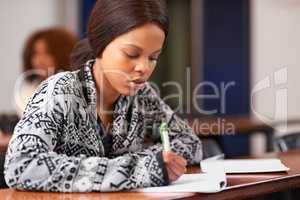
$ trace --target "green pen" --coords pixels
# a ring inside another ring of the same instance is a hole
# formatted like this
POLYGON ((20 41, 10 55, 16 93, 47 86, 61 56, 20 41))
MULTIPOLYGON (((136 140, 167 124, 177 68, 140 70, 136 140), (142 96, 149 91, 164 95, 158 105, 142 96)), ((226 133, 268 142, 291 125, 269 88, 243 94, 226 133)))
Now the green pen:
POLYGON ((160 126, 160 134, 163 145, 164 152, 165 151, 171 152, 169 151, 171 151, 170 147, 170 143, 168 133, 168 128, 167 123, 162 123, 160 126))

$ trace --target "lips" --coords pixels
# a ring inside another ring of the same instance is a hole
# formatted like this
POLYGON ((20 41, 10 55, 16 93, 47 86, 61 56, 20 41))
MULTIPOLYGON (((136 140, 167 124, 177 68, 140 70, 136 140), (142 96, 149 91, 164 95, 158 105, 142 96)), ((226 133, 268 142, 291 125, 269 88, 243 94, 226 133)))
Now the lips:
POLYGON ((130 87, 135 90, 143 88, 145 85, 145 80, 140 79, 137 79, 129 81, 130 87))
POLYGON ((143 80, 137 79, 139 80, 133 80, 131 81, 137 84, 144 84, 146 82, 143 80))

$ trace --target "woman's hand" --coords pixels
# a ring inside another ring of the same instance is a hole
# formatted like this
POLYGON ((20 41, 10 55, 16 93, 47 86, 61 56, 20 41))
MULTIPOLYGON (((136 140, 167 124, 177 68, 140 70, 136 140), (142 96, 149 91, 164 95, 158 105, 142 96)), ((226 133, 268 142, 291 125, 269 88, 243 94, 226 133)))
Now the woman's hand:
POLYGON ((187 162, 184 158, 175 154, 171 152, 165 151, 163 151, 163 160, 164 160, 170 182, 172 182, 176 180, 183 174, 186 172, 186 168, 187 162))

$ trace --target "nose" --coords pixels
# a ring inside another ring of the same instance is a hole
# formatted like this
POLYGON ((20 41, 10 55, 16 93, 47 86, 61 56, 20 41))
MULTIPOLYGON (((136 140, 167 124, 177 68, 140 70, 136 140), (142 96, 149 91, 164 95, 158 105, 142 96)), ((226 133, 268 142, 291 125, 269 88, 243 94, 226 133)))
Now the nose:
POLYGON ((150 64, 148 59, 144 59, 142 60, 136 64, 134 71, 135 69, 135 71, 140 73, 143 74, 147 73, 150 68, 150 64))
POLYGON ((32 65, 36 68, 41 69, 45 68, 44 60, 42 56, 36 55, 32 58, 32 65))

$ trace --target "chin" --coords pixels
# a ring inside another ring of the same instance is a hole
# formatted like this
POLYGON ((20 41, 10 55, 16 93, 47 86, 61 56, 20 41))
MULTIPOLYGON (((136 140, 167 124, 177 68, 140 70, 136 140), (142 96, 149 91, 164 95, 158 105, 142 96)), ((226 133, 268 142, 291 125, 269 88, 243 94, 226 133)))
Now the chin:
POLYGON ((126 89, 125 89, 121 91, 119 91, 119 93, 125 96, 134 96, 137 92, 137 90, 133 90, 128 88, 126 89))
POLYGON ((123 94, 123 95, 128 96, 134 96, 136 93, 136 91, 128 91, 124 93, 123 94))

